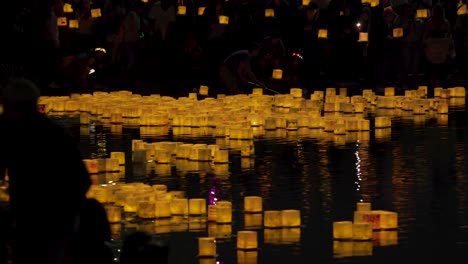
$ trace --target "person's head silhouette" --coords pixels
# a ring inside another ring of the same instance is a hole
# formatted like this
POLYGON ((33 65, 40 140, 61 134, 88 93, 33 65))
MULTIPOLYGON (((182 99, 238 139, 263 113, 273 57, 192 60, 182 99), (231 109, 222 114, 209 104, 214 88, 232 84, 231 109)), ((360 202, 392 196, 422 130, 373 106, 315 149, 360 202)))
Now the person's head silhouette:
POLYGON ((40 96, 40 92, 38 88, 32 81, 25 79, 14 79, 9 82, 2 90, 1 95, 1 99, 3 106, 3 113, 6 117, 16 119, 21 119, 38 113, 37 104, 40 96))

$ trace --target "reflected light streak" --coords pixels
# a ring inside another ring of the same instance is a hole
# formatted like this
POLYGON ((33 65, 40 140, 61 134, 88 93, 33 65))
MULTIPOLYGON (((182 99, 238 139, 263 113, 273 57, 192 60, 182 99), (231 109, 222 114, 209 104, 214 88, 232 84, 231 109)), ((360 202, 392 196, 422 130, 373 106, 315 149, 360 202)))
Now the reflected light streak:
MULTIPOLYGON (((362 176, 361 169, 361 160, 359 152, 360 148, 359 147, 359 140, 357 140, 356 143, 356 149, 355 153, 356 159, 357 160, 355 164, 356 164, 356 172, 357 178, 355 182, 357 192, 360 193, 361 187, 362 176)), ((362 195, 359 200, 361 202, 363 202, 362 195)))

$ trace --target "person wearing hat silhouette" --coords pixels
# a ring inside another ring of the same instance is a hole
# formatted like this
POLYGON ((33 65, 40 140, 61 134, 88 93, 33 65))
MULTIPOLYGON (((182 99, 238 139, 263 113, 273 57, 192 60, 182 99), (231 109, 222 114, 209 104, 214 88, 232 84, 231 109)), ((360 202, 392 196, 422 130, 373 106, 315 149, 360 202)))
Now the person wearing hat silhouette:
POLYGON ((86 193, 90 186, 90 178, 77 145, 65 129, 38 111, 37 105, 40 94, 39 90, 33 82, 25 79, 18 79, 10 81, 2 90, 0 98, 3 105, 3 113, 0 117, 0 181, 4 178, 4 170, 8 170, 10 203, 11 213, 14 225, 13 236, 13 264, 34 263, 49 263, 53 264, 66 263, 67 253, 70 249, 71 239, 78 226, 79 212, 86 199, 86 193))

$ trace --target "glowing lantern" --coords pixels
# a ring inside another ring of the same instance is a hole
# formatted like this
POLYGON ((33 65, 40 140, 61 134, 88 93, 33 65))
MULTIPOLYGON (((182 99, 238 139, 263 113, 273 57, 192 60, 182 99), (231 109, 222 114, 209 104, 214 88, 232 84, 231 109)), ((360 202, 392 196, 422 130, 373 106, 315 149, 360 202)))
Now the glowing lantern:
POLYGON ((437 107, 437 113, 440 114, 448 114, 449 110, 449 104, 446 102, 439 102, 438 106, 437 107))
POLYGON ((232 203, 228 201, 218 201, 216 204, 215 209, 216 207, 216 222, 219 223, 231 223, 232 221, 232 203))
POLYGON ((325 97, 331 97, 336 96, 336 88, 329 88, 331 87, 325 89, 325 97))
POLYGON ((263 198, 258 196, 245 196, 244 199, 244 211, 250 213, 257 213, 262 212, 263 206, 263 198))
POLYGON ((206 7, 199 7, 198 10, 198 16, 203 16, 205 11, 206 7))
POLYGON ((229 161, 229 151, 227 150, 217 150, 214 155, 213 162, 216 163, 228 163, 229 161))
POLYGON ((375 128, 387 128, 391 127, 391 121, 390 117, 386 116, 378 116, 380 117, 375 117, 375 128))
POLYGON ((333 238, 336 239, 345 240, 354 238, 353 237, 353 225, 352 221, 336 221, 338 222, 333 222, 333 238))
POLYGON ((97 18, 101 17, 102 13, 101 15, 101 9, 99 8, 94 8, 96 9, 91 9, 91 17, 93 18, 97 18))
POLYGON ((276 228, 281 227, 282 219, 282 215, 281 211, 265 211, 264 214, 264 227, 269 228, 276 228))
POLYGON ((354 108, 354 112, 357 113, 363 113, 365 109, 366 106, 365 103, 361 102, 357 102, 353 103, 354 108))
POLYGON ((216 256, 216 245, 215 238, 213 237, 201 237, 199 238, 198 239, 198 255, 201 257, 212 257, 216 256))
POLYGON ((69 28, 71 28, 78 29, 79 27, 79 21, 77 20, 70 20, 69 23, 69 28))
POLYGON ((272 78, 277 80, 281 80, 283 76, 283 71, 280 69, 274 69, 272 74, 272 78))
POLYGON ((443 90, 445 90, 441 87, 435 87, 434 90, 434 97, 440 97, 442 93, 443 90))
POLYGON ((311 0, 302 0, 302 5, 304 6, 308 6, 310 4, 311 0))
POLYGON ((211 161, 211 150, 207 148, 201 148, 193 147, 190 152, 188 159, 194 161, 211 161))
POLYGON ((403 36, 403 28, 394 28, 393 31, 393 37, 396 38, 402 38, 403 36))
POLYGON ((333 241, 333 254, 335 258, 339 258, 352 257, 353 255, 353 242, 351 241, 344 241, 337 240, 333 241))
POLYGON ((418 9, 416 12, 416 18, 423 19, 421 18, 426 18, 430 15, 428 15, 429 13, 428 9, 418 9))
POLYGON ((371 223, 353 223, 352 232, 353 232, 352 235, 353 240, 371 240, 372 238, 372 232, 373 228, 371 223))
POLYGON ((153 202, 148 201, 146 202, 142 202, 138 203, 137 213, 136 211, 136 213, 138 217, 145 219, 151 219, 156 218, 155 209, 155 203, 153 202))
POLYGON ((60 26, 67 26, 67 18, 65 17, 58 17, 57 20, 57 25, 60 26))
POLYGON ((263 88, 253 88, 252 93, 252 95, 263 95, 263 88))
POLYGON ((122 219, 122 207, 113 205, 104 205, 105 209, 108 221, 110 222, 108 223, 120 223, 122 219))
POLYGON ((323 39, 327 39, 328 37, 328 30, 326 29, 319 29, 318 32, 318 38, 323 39))
POLYGON ((189 204, 188 203, 188 199, 182 198, 175 198, 173 199, 172 199, 170 204, 171 214, 174 215, 187 215, 188 213, 189 204))
POLYGON ((210 222, 216 222, 217 217, 217 213, 216 206, 215 204, 210 204, 208 205, 207 214, 207 220, 210 222))
POLYGON ((110 123, 113 124, 122 124, 123 122, 123 118, 121 113, 112 113, 110 116, 110 123))
POLYGON ((379 5, 379 0, 370 0, 370 3, 371 7, 375 7, 379 5))
POLYGON ((177 15, 180 15, 185 16, 187 12, 187 10, 186 6, 178 6, 177 11, 177 15))
POLYGON ((291 88, 290 90, 290 94, 295 98, 302 98, 303 95, 302 90, 301 88, 291 88))
POLYGON ((220 15, 218 21, 219 19, 219 24, 224 25, 228 25, 229 23, 229 18, 228 16, 220 15))
POLYGON ((281 226, 284 227, 299 227, 301 224, 301 220, 300 211, 298 210, 284 210, 282 211, 281 212, 281 226))
POLYGON ((371 223, 374 230, 375 229, 396 229, 398 226, 398 216, 396 212, 392 212, 380 210, 375 210, 371 211, 354 211, 354 223, 371 223))
POLYGON ((191 198, 193 199, 189 199, 189 214, 192 215, 202 215, 206 214, 206 199, 200 198, 191 198))
POLYGON ((73 13, 74 11, 71 4, 67 3, 66 2, 63 6, 63 12, 66 13, 73 13))
POLYGON ((105 172, 116 172, 120 171, 120 167, 119 160, 114 158, 106 158, 105 161, 105 172))
POLYGON ((168 200, 158 200, 156 203, 155 210, 155 214, 156 218, 166 218, 171 217, 171 210, 170 201, 168 200))
POLYGON ((347 96, 347 89, 346 87, 343 87, 339 88, 339 96, 343 98, 346 98, 347 96))
POLYGON ((359 211, 371 211, 371 203, 367 202, 358 202, 356 205, 356 210, 359 211))
POLYGON ((209 87, 207 86, 202 86, 204 85, 200 86, 199 90, 199 94, 202 95, 206 96, 208 95, 209 87))
POLYGON ((466 91, 465 87, 454 87, 453 89, 454 93, 453 91, 453 97, 466 97, 466 91))
POLYGON ((467 9, 467 5, 465 4, 461 4, 461 5, 459 4, 457 11, 457 15, 466 15, 468 13, 467 9))
POLYGON ((384 91, 384 95, 387 96, 395 96, 395 87, 385 87, 384 91))
POLYGON ((263 220, 263 215, 260 213, 248 213, 244 214, 244 226, 246 229, 253 228, 259 228, 262 226, 263 220))
POLYGON ((358 41, 361 42, 368 42, 368 33, 366 32, 359 32, 359 37, 358 41))
POLYGON ((274 17, 274 9, 265 9, 265 17, 274 17))
POLYGON ((238 231, 237 236, 237 249, 248 250, 253 250, 258 248, 257 236, 257 232, 255 231, 238 231))
POLYGON ((117 159, 119 161, 119 165, 125 165, 125 152, 112 152, 111 151, 110 156, 112 159, 117 159))

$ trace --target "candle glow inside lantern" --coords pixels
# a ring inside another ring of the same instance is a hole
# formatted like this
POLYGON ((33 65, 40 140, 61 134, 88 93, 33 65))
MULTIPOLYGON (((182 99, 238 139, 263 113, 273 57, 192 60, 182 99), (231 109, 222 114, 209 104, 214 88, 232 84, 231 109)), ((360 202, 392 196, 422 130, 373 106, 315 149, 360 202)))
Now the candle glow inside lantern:
POLYGON ((219 24, 224 25, 228 25, 229 23, 229 18, 228 16, 220 15, 218 21, 219 19, 219 24))
POLYGON ((207 96, 208 94, 209 89, 208 86, 202 86, 204 85, 200 86, 199 90, 199 94, 202 95, 207 96))
POLYGON ((74 11, 71 4, 67 3, 66 2, 63 6, 63 12, 66 13, 73 13, 74 11))
POLYGON ((327 39, 328 37, 328 30, 326 29, 319 29, 318 32, 318 38, 323 39, 327 39))
POLYGON ((57 25, 60 26, 67 26, 67 18, 65 17, 58 17, 57 20, 57 25))
POLYGON ((290 94, 295 98, 302 98, 303 94, 303 92, 301 88, 291 88, 290 90, 290 94))
POLYGON ((181 15, 185 16, 187 12, 187 10, 186 6, 178 6, 177 11, 177 15, 181 15))
POLYGON ((351 221, 336 221, 338 222, 333 222, 333 237, 334 239, 345 240, 349 240, 353 238, 353 222, 351 221))
POLYGON ((281 213, 281 226, 284 227, 299 227, 301 224, 301 218, 300 211, 298 210, 282 210, 281 213))
POLYGON ((282 221, 282 211, 270 210, 268 211, 264 211, 264 227, 269 228, 277 228, 281 227, 282 221))
POLYGON ((274 9, 265 9, 265 17, 274 17, 274 9))
POLYGON ((155 210, 155 214, 156 218, 166 218, 171 217, 171 210, 170 201, 168 200, 158 200, 156 203, 155 210))
POLYGON ((198 249, 199 247, 198 253, 199 257, 215 257, 216 255, 216 242, 214 237, 202 237, 198 238, 198 249))
POLYGON ((358 41, 361 42, 368 42, 368 33, 366 32, 359 32, 359 37, 358 41))
POLYGON ((416 12, 416 18, 421 18, 419 19, 426 18, 429 16, 429 12, 428 9, 418 9, 416 12))
POLYGON ((216 222, 219 223, 231 223, 232 221, 232 203, 228 201, 218 201, 216 204, 215 208, 216 210, 216 222))
POLYGON ((373 231, 372 224, 370 223, 353 223, 352 230, 352 239, 355 240, 371 240, 373 235, 372 232, 373 231))
POLYGON ((393 37, 396 38, 402 38, 403 36, 403 28, 394 28, 393 31, 393 37))
POLYGON ((98 18, 102 16, 101 11, 101 9, 99 8, 94 8, 96 9, 91 9, 91 14, 92 18, 98 18))
POLYGON ((281 80, 283 77, 283 71, 280 69, 274 69, 272 74, 272 78, 277 80, 281 80))
POLYGON ((76 29, 80 28, 79 27, 79 21, 77 20, 70 20, 69 23, 69 28, 76 29))
POLYGON ((374 210, 370 211, 354 211, 354 223, 371 223, 373 229, 394 229, 398 228, 398 214, 395 212, 386 211, 382 210, 374 210))
POLYGON ((244 211, 248 213, 257 213, 262 212, 263 208, 263 198, 259 196, 245 196, 244 199, 244 211))
POLYGON ((198 16, 203 16, 205 11, 206 7, 199 7, 198 10, 198 16))
POLYGON ((172 215, 187 215, 189 206, 188 199, 184 198, 172 198, 170 206, 172 215))
POLYGON ((138 217, 145 219, 151 219, 156 218, 155 207, 155 202, 147 201, 143 201, 145 202, 139 202, 138 204, 137 211, 136 213, 138 217))
POLYGON ((207 221, 212 222, 216 222, 217 216, 216 205, 214 204, 210 204, 208 205, 207 214, 207 221))
POLYGON ((111 223, 120 223, 122 219, 122 207, 114 205, 105 205, 104 207, 106 212, 107 218, 110 224, 111 223))
POLYGON ((206 213, 206 199, 200 198, 191 198, 193 199, 189 199, 189 215, 205 215, 206 213))
POLYGON ((229 161, 229 151, 227 150, 217 150, 216 152, 215 150, 213 161, 215 163, 228 163, 229 161))
POLYGON ((257 236, 257 232, 255 231, 238 231, 237 236, 237 249, 246 250, 256 250, 258 247, 257 236))

